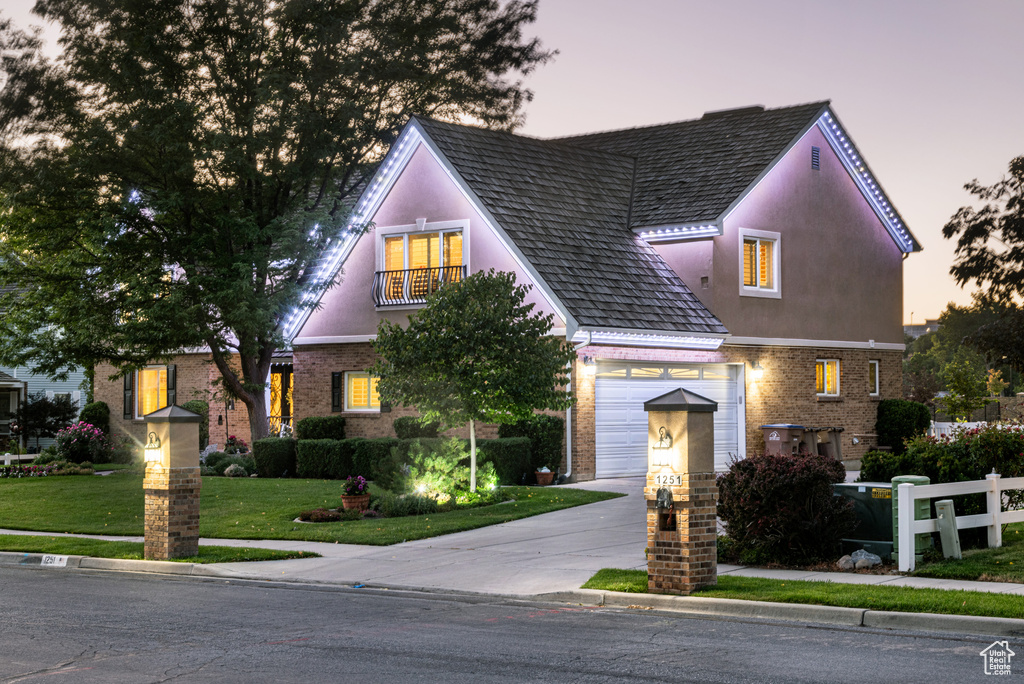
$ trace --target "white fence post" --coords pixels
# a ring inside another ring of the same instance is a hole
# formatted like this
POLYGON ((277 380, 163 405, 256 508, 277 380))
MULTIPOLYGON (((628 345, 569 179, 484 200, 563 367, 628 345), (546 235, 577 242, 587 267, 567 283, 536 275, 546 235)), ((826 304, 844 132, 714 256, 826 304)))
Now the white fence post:
POLYGON ((993 472, 985 476, 990 488, 986 494, 987 502, 987 511, 992 517, 991 523, 988 528, 988 544, 989 548, 996 548, 1001 547, 1002 543, 1001 522, 1001 509, 1002 501, 1000 483, 1001 485, 1001 475, 993 472))
POLYGON ((915 567, 915 556, 916 548, 913 528, 914 520, 914 485, 910 483, 900 483, 898 487, 898 515, 897 520, 899 544, 898 559, 900 572, 912 572, 915 567))

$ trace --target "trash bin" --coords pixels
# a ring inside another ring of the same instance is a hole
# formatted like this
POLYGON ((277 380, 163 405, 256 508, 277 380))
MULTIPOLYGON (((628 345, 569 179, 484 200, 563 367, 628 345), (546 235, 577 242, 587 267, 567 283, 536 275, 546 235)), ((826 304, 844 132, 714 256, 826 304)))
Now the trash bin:
POLYGON ((798 452, 799 445, 803 439, 806 429, 803 425, 787 424, 769 424, 760 426, 764 434, 766 453, 775 455, 782 454, 794 454, 798 452))
POLYGON ((879 556, 884 560, 890 559, 893 551, 893 528, 892 519, 893 500, 892 496, 893 484, 886 482, 856 482, 854 483, 839 483, 834 486, 834 495, 853 501, 854 512, 858 521, 858 526, 849 537, 842 539, 842 552, 848 554, 862 548, 879 556))
POLYGON ((845 429, 841 427, 830 427, 807 427, 802 442, 806 447, 807 452, 831 457, 841 461, 841 434, 845 429))

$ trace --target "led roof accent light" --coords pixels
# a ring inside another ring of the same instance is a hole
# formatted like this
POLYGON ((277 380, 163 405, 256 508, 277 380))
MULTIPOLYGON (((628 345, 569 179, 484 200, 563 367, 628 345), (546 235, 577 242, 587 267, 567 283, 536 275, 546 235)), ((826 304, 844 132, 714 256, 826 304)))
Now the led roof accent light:
POLYGON ((900 217, 886 199, 881 188, 836 119, 827 110, 818 120, 817 125, 828 140, 831 146, 846 168, 899 248, 905 254, 919 249, 915 240, 903 223, 900 217))
POLYGON ((701 337, 690 335, 675 335, 632 333, 605 331, 578 331, 571 340, 575 343, 587 340, 589 333, 591 343, 598 344, 623 345, 668 348, 708 350, 717 350, 725 340, 721 337, 701 337))
MULTIPOLYGON (((314 278, 314 285, 321 286, 335 274, 361 234, 357 229, 375 212, 396 177, 392 170, 402 168, 422 138, 414 127, 404 135, 390 152, 376 174, 368 189, 363 195, 358 208, 341 234, 340 238, 330 243, 322 256, 318 265, 313 268, 314 278)), ((316 300, 320 295, 306 289, 301 298, 301 305, 292 310, 287 318, 283 327, 284 338, 289 344, 308 317, 316 300)), ((311 238, 320 226, 315 226, 310 234, 311 238)), ((316 287, 311 290, 321 289, 316 287)))
POLYGON ((705 225, 674 225, 644 228, 634 230, 640 237, 648 243, 670 241, 686 240, 717 236, 722 234, 718 226, 713 224, 705 225))

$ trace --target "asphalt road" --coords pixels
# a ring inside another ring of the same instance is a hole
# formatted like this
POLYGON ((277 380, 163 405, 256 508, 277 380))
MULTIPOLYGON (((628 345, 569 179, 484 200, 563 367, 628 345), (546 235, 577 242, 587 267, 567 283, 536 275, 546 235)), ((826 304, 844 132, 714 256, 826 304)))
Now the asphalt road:
MULTIPOLYGON (((980 653, 989 640, 806 625, 683 618, 664 613, 501 602, 498 598, 464 598, 310 586, 158 577, 20 567, 0 567, 0 681, 60 683, 181 682, 808 682, 986 682, 980 653)), ((1011 648, 1024 655, 1024 644, 1010 644, 1011 648)))

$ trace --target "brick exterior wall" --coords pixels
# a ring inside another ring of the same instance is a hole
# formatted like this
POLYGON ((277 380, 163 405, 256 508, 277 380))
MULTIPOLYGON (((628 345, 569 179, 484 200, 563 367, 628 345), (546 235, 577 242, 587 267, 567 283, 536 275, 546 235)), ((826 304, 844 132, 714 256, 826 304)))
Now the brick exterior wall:
POLYGON ((144 557, 148 560, 165 560, 194 556, 198 554, 201 478, 198 466, 181 468, 167 468, 148 466, 143 480, 144 496, 144 557))
POLYGON ((717 584, 717 511, 718 491, 715 473, 688 473, 682 475, 682 483, 667 488, 672 492, 674 507, 667 513, 656 507, 656 497, 659 486, 654 483, 654 476, 648 472, 645 493, 647 504, 648 539, 647 550, 649 591, 653 593, 689 595, 702 587, 717 584), (666 519, 669 524, 663 526, 661 518, 666 519))
MULTIPOLYGON (((293 414, 296 422, 306 417, 340 415, 346 418, 346 436, 371 438, 382 437, 394 437, 393 420, 398 417, 419 415, 413 408, 393 406, 390 412, 368 411, 350 411, 332 412, 331 401, 331 377, 333 372, 363 371, 372 366, 376 358, 371 344, 367 343, 297 346, 293 352, 293 414)), ((477 424, 476 435, 481 439, 497 437, 497 425, 477 424)), ((444 434, 469 438, 468 426, 450 431, 444 434)), ((343 383, 341 405, 345 406, 345 387, 343 383)))
MULTIPOLYGON (((225 410, 225 404, 209 402, 215 388, 213 381, 221 376, 210 354, 183 354, 172 357, 169 362, 154 365, 176 365, 177 404, 181 405, 189 400, 200 399, 210 403, 210 443, 223 447, 229 434, 235 434, 248 442, 250 438, 248 411, 242 401, 236 401, 233 409, 225 410)), ((132 437, 140 444, 144 444, 146 433, 145 421, 137 419, 123 420, 123 380, 109 381, 109 377, 117 371, 109 363, 101 363, 96 365, 94 400, 106 402, 110 409, 111 431, 132 437)))
MULTIPOLYGON (((854 466, 861 455, 878 444, 873 431, 880 398, 900 398, 902 378, 902 353, 897 351, 820 349, 805 347, 745 347, 724 345, 717 351, 672 350, 655 348, 591 346, 581 349, 574 364, 572 387, 578 400, 569 417, 572 449, 572 476, 577 481, 593 480, 596 472, 595 411, 595 376, 585 374, 582 357, 668 363, 744 363, 746 368, 745 445, 748 454, 764 451, 763 433, 759 426, 768 423, 793 423, 816 427, 831 426, 844 428, 841 439, 843 459, 854 466), (840 359, 840 396, 836 399, 815 396, 815 363, 817 359, 840 359), (868 395, 868 360, 879 360, 879 397, 868 395), (756 362, 765 369, 761 381, 754 381, 749 371, 756 362)), ((374 354, 370 343, 298 346, 293 353, 295 418, 331 415, 331 372, 364 371, 374 363, 374 354)), ((416 415, 415 410, 395 406, 390 413, 368 412, 343 412, 349 437, 381 437, 394 436, 392 421, 402 415, 416 415)), ((497 426, 478 426, 478 438, 496 437, 497 426)), ((451 433, 467 438, 469 430, 461 429, 451 433)), ((566 472, 564 458, 559 472, 566 472)), ((554 414, 565 418, 564 412, 554 414)))

